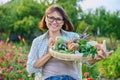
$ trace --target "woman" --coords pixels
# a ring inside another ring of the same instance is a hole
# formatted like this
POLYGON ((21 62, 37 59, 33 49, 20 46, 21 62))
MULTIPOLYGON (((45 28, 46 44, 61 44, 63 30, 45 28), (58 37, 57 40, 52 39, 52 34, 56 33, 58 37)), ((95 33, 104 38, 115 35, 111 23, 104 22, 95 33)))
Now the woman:
MULTIPOLYGON (((65 61, 54 58, 53 58, 49 52, 49 47, 50 49, 51 44, 53 44, 55 39, 57 36, 61 36, 65 38, 63 39, 70 40, 71 40, 80 36, 77 33, 73 32, 74 28, 68 17, 62 7, 61 7, 57 5, 52 5, 46 10, 45 14, 42 19, 40 23, 40 28, 43 30, 48 30, 47 32, 40 36, 34 39, 32 44, 30 52, 28 56, 27 69, 27 70, 30 74, 35 73, 35 77, 39 80, 82 80, 81 68, 81 64, 79 67, 80 69, 80 73, 77 68, 76 62, 72 61, 65 61), (40 79, 37 78, 40 74, 41 73, 42 75, 40 79)), ((106 52, 103 50, 102 49, 100 53, 99 51, 97 58, 90 61, 89 64, 93 64, 98 61, 108 57, 112 52, 106 52), (108 55, 105 54, 109 53, 108 54, 108 55)), ((105 43, 103 46, 104 49, 105 45, 105 43)))

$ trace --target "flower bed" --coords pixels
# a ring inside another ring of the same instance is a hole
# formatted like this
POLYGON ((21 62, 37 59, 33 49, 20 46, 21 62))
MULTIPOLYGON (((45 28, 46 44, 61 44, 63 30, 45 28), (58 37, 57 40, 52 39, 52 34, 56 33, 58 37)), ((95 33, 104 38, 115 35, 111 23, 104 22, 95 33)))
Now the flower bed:
POLYGON ((28 78, 32 80, 34 79, 32 77, 28 77, 28 74, 26 70, 27 54, 28 56, 27 52, 28 54, 27 50, 25 51, 23 51, 23 47, 17 46, 14 45, 10 43, 6 44, 5 42, 1 41, 0 42, 0 80, 17 80, 15 79, 20 80, 24 80, 22 79, 27 80, 28 80, 28 78))

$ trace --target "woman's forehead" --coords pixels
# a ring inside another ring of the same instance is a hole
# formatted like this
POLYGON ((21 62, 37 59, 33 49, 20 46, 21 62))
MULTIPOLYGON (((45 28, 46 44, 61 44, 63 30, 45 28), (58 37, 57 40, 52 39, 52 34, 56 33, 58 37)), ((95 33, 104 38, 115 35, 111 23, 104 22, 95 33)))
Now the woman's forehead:
POLYGON ((47 14, 47 15, 59 17, 63 17, 62 16, 58 11, 54 11, 52 12, 47 14))

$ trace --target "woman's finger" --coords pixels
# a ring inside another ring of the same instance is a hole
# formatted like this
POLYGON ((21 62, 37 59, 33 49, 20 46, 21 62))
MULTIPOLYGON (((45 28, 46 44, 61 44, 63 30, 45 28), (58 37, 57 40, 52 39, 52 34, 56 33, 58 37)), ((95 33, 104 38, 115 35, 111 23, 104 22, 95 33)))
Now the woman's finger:
POLYGON ((100 61, 101 59, 102 58, 98 57, 94 59, 97 61, 100 61))
POLYGON ((107 54, 107 58, 111 55, 113 55, 111 54, 115 51, 111 50, 110 52, 107 52, 108 56, 107 54))
POLYGON ((105 59, 106 57, 102 54, 101 54, 96 55, 102 59, 105 59))
POLYGON ((49 46, 53 46, 55 44, 55 40, 53 38, 49 38, 49 46))
POLYGON ((103 40, 103 42, 101 46, 105 53, 106 51, 106 40, 103 40))

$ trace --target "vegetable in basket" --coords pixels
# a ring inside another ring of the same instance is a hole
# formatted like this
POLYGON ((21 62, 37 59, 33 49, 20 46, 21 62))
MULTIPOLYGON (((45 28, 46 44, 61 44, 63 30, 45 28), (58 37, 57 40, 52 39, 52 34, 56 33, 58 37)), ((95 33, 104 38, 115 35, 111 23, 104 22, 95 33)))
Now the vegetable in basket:
POLYGON ((80 38, 77 38, 71 41, 67 41, 62 37, 58 37, 56 38, 56 42, 53 47, 54 48, 52 49, 61 53, 72 54, 74 54, 76 50, 77 52, 78 50, 79 54, 83 54, 83 57, 92 56, 92 58, 95 58, 97 53, 99 52, 96 52, 100 50, 100 46, 97 46, 98 43, 95 41, 89 41, 87 40, 91 37, 85 33, 87 32, 87 31, 89 27, 87 27, 84 31, 79 37, 80 38))
POLYGON ((98 50, 96 46, 95 45, 98 43, 96 42, 95 44, 95 41, 90 42, 84 39, 81 39, 77 40, 76 44, 75 42, 72 42, 64 40, 64 38, 62 37, 57 37, 56 40, 56 42, 53 47, 53 50, 57 51, 61 53, 70 54, 74 54, 76 50, 77 51, 78 49, 79 53, 79 54, 83 54, 83 57, 87 57, 88 55, 92 55, 92 58, 96 58, 95 57, 97 53, 97 49, 98 50), (94 45, 93 44, 94 42, 94 45))
POLYGON ((60 37, 56 37, 54 47, 53 45, 53 50, 57 51, 61 53, 72 54, 74 53, 74 50, 70 49, 67 48, 67 42, 63 37, 59 36, 60 37))
POLYGON ((91 54, 93 59, 94 57, 95 59, 95 57, 97 53, 97 47, 94 46, 98 43, 96 41, 96 44, 92 45, 93 42, 88 42, 87 40, 83 39, 82 40, 78 40, 78 42, 77 42, 80 46, 81 47, 77 50, 81 53, 83 53, 83 57, 86 57, 91 54))

